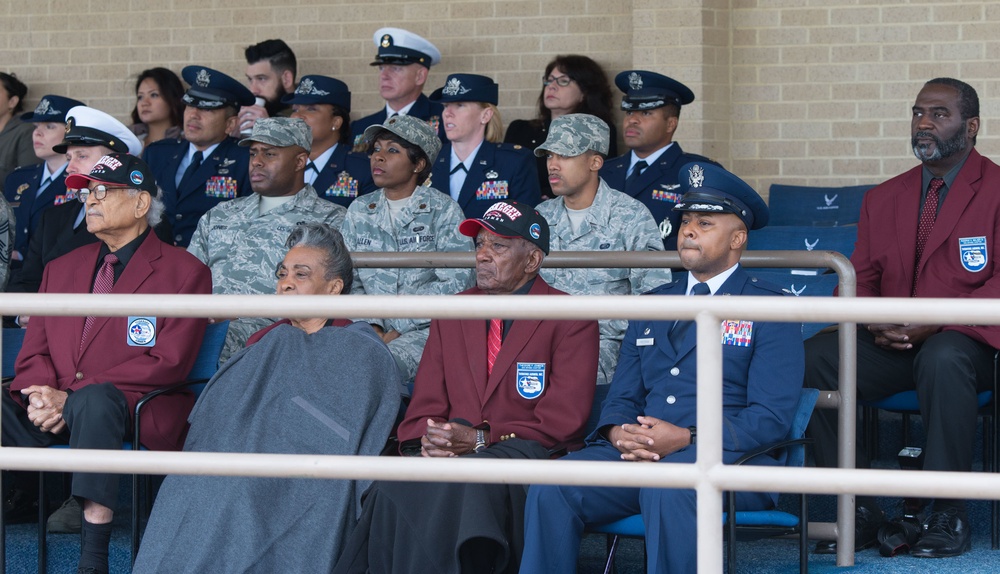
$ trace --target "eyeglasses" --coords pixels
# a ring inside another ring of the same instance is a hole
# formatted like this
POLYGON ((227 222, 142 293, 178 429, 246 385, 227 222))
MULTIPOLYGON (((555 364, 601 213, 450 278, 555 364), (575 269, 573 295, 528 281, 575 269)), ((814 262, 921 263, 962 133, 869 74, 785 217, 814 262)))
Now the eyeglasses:
POLYGON ((81 189, 78 193, 78 198, 82 203, 86 203, 91 193, 99 201, 103 201, 106 197, 108 192, 114 190, 127 190, 133 188, 125 187, 109 187, 102 184, 96 186, 93 190, 87 188, 81 189))
POLYGON ((570 76, 563 75, 563 76, 543 78, 543 86, 547 87, 548 86, 553 83, 557 84, 560 87, 566 87, 570 85, 574 80, 570 76))

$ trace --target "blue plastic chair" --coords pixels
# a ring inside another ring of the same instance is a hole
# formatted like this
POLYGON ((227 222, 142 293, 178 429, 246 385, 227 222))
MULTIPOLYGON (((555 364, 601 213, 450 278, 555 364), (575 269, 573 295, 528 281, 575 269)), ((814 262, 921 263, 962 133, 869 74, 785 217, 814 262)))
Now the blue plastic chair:
POLYGON ((864 185, 840 187, 825 187, 772 184, 769 193, 770 225, 781 226, 791 225, 832 227, 857 224, 860 216, 863 196, 874 185, 864 185))
POLYGON ((783 250, 834 251, 840 253, 849 258, 853 252, 857 236, 857 226, 834 227, 786 226, 768 225, 767 227, 750 231, 748 235, 748 250, 783 250))
POLYGON ((25 329, 19 328, 3 328, 2 335, 2 362, 0 362, 0 375, 5 381, 13 378, 15 371, 14 367, 24 339, 25 333, 25 329))
MULTIPOLYGON (((806 497, 804 493, 799 494, 799 516, 774 509, 759 511, 735 511, 735 492, 727 492, 726 510, 722 516, 729 542, 727 548, 728 573, 733 574, 736 570, 735 540, 740 539, 754 539, 771 536, 797 534, 799 539, 799 571, 804 574, 808 572, 808 536, 807 527, 808 517, 806 497)), ((745 454, 732 464, 739 465, 757 457, 782 449, 788 449, 786 467, 803 467, 805 462, 805 445, 811 443, 811 439, 805 438, 805 431, 819 395, 818 389, 803 388, 801 392, 799 403, 787 439, 777 443, 765 446, 745 454)), ((609 548, 605 574, 612 572, 619 536, 645 538, 645 529, 641 515, 635 515, 610 523, 587 526, 587 531, 607 534, 613 538, 609 548)))
MULTIPOLYGON (((919 401, 915 390, 901 392, 875 401, 858 401, 858 405, 863 407, 862 422, 863 433, 867 444, 869 456, 873 456, 878 447, 877 419, 876 409, 902 414, 903 434, 904 447, 910 445, 909 436, 909 415, 920 415, 919 401)), ((977 404, 980 414, 983 418, 984 440, 983 467, 986 472, 1000 472, 1000 448, 997 422, 1000 415, 1000 406, 994 398, 997 393, 1000 353, 994 355, 994 390, 977 393, 977 404)), ((1000 549, 1000 501, 994 499, 991 503, 991 545, 994 550, 1000 549)))
MULTIPOLYGON (((186 381, 148 393, 138 401, 134 415, 134 431, 132 441, 125 441, 122 446, 122 450, 142 450, 140 434, 140 412, 147 403, 158 396, 189 388, 197 397, 218 368, 218 363, 229 325, 228 321, 207 324, 205 334, 193 367, 189 373, 186 381)), ((45 492, 44 473, 39 473, 38 572, 44 574, 47 570, 47 502, 45 492)), ((144 507, 140 513, 140 475, 132 475, 132 521, 131 530, 132 560, 134 563, 140 540, 140 516, 146 513, 144 507)), ((146 499, 151 498, 151 484, 148 476, 144 476, 146 499)), ((55 445, 49 448, 68 448, 68 445, 55 445)))
MULTIPOLYGON (((791 295, 802 297, 832 297, 838 284, 838 275, 831 273, 816 275, 806 275, 794 274, 787 271, 751 270, 752 276, 779 286, 791 295)), ((802 330, 803 340, 807 339, 834 323, 802 323, 802 330)))

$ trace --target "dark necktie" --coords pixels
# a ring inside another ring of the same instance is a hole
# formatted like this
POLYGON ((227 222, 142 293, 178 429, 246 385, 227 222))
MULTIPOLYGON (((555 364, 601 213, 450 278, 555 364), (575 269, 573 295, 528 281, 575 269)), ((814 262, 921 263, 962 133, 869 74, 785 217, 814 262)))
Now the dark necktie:
POLYGON ((647 162, 640 160, 635 165, 632 172, 628 177, 625 183, 625 192, 631 195, 634 190, 633 188, 641 174, 648 166, 647 162))
POLYGON ((488 375, 491 374, 494 364, 500 350, 502 343, 502 335, 503 323, 501 319, 491 319, 490 322, 488 336, 488 375))
MULTIPOLYGON (((695 325, 694 321, 685 321, 677 320, 669 334, 669 338, 674 349, 678 349, 684 340, 690 330, 695 325)), ((692 286, 690 295, 697 295, 702 296, 712 294, 709 287, 705 282, 700 282, 692 286)))
POLYGON ((460 171, 467 171, 464 163, 459 163, 457 166, 450 171, 450 175, 453 175, 460 171))
POLYGON ((911 296, 916 294, 916 286, 919 275, 919 268, 926 242, 932 230, 935 223, 940 195, 939 193, 944 184, 943 178, 933 178, 929 184, 926 196, 921 211, 916 241, 915 267, 914 274, 913 287, 911 291, 911 296))
POLYGON ((203 159, 203 155, 201 151, 196 151, 190 164, 185 171, 177 188, 181 188, 185 186, 193 176, 200 166, 203 159))
POLYGON ((311 170, 317 174, 320 172, 314 162, 310 160, 307 164, 307 170, 311 170))
MULTIPOLYGON (((96 275, 93 286, 92 293, 97 294, 106 294, 112 291, 114 284, 114 266, 119 260, 117 256, 113 254, 107 254, 104 258, 104 262, 96 275)), ((82 349, 84 344, 96 318, 92 316, 88 316, 85 321, 80 344, 82 349)))

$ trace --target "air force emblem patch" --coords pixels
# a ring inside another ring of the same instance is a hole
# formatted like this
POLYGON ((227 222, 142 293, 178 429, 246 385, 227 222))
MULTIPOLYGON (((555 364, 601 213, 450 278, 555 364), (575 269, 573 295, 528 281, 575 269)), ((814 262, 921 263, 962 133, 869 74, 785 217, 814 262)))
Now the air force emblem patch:
POLYGON ((155 346, 156 334, 156 317, 128 317, 127 337, 127 341, 128 346, 150 347, 155 346))
POLYGON ((516 385, 518 394, 525 399, 532 400, 537 398, 543 393, 545 386, 545 363, 522 363, 517 363, 516 385))
POLYGON ((959 238, 960 257, 962 266, 968 271, 973 272, 978 272, 983 270, 986 266, 988 262, 988 256, 986 240, 985 236, 976 237, 959 238))

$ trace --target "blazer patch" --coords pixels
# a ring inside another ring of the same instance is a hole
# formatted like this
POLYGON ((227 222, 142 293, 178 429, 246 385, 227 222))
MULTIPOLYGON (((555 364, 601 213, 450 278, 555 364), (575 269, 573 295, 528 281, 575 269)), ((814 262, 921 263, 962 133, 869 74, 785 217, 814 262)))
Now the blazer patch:
POLYGON ((155 346, 156 332, 156 317, 128 317, 127 342, 128 346, 150 347, 155 346))
POLYGON ((962 266, 968 271, 973 272, 978 272, 983 270, 986 266, 988 262, 988 256, 986 240, 985 236, 973 237, 959 238, 960 257, 962 266))
POLYGON ((544 390, 545 386, 545 363, 524 363, 518 362, 517 367, 516 384, 518 394, 523 398, 530 400, 538 398, 544 390))

